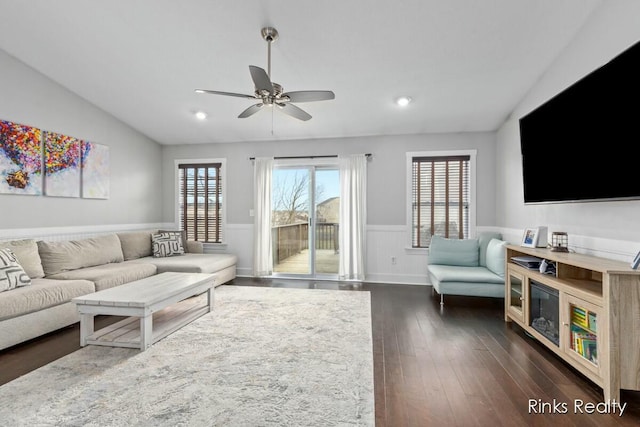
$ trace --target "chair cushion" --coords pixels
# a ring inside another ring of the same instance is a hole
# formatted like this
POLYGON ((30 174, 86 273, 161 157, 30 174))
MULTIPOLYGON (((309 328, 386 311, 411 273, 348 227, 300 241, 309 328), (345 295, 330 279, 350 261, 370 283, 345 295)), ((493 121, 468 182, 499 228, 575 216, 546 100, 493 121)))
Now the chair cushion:
POLYGON ((440 236, 433 236, 431 242, 429 250, 429 264, 462 266, 473 267, 479 265, 478 239, 454 239, 444 238, 440 236))
POLYGON ((504 278, 501 277, 484 267, 463 267, 447 265, 429 265, 428 267, 429 275, 439 282, 453 282, 476 283, 483 283, 504 284, 504 278))
POLYGON ((12 250, 18 262, 22 267, 28 276, 32 279, 44 277, 44 272, 41 261, 40 255, 38 251, 38 246, 35 240, 31 239, 27 239, 21 240, 0 242, 0 249, 8 248, 12 250))
POLYGON ((152 255, 152 237, 153 231, 137 231, 135 232, 130 232, 118 233, 117 235, 120 240, 124 261, 145 257, 152 255))
POLYGON ((80 240, 53 242, 38 241, 37 243, 44 271, 47 276, 51 276, 61 272, 110 263, 118 263, 124 260, 121 244, 119 238, 113 234, 80 240))
POLYGON ((506 242, 495 238, 488 243, 486 251, 486 266, 489 270, 503 278, 505 277, 505 262, 506 242))

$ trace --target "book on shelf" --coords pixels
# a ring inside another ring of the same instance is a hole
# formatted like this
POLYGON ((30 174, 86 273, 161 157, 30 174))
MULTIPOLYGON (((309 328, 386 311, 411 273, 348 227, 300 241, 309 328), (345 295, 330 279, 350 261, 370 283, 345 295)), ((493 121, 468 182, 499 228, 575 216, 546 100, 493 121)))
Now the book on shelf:
POLYGON ((597 335, 587 332, 583 329, 575 325, 571 325, 571 348, 583 357, 595 363, 597 359, 597 335))
POLYGON ((537 257, 531 256, 514 256, 516 257, 511 257, 511 261, 525 268, 530 269, 538 270, 543 259, 537 257))

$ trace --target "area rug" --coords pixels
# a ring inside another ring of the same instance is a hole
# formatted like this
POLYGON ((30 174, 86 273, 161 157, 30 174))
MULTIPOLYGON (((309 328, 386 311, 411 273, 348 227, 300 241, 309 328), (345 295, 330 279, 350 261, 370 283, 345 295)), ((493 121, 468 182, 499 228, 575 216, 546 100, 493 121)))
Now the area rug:
POLYGON ((214 310, 158 342, 145 351, 110 347, 88 346, 0 387, 0 424, 12 426, 374 426, 373 370, 370 292, 226 286, 216 288, 214 310))

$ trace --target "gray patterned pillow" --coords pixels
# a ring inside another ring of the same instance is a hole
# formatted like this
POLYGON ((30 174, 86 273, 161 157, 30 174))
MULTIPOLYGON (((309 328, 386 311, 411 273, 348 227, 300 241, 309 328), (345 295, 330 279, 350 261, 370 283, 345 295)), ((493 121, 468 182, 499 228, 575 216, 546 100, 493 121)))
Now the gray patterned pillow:
POLYGON ((0 249, 0 292, 10 290, 19 287, 26 286, 31 284, 31 280, 17 261, 15 255, 11 249, 6 248, 4 249, 0 249))
POLYGON ((160 233, 152 235, 152 248, 153 256, 157 258, 160 257, 167 257, 179 255, 184 255, 184 249, 182 243, 181 235, 174 233, 160 233))

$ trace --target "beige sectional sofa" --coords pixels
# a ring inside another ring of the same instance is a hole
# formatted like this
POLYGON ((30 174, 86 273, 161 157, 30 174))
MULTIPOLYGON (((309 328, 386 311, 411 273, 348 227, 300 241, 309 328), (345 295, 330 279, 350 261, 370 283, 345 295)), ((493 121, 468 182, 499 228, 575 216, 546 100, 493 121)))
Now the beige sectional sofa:
POLYGON ((0 292, 0 350, 78 322, 79 318, 75 305, 71 302, 72 298, 84 295, 164 272, 189 272, 212 273, 217 274, 216 287, 235 278, 237 257, 231 254, 204 254, 202 242, 183 241, 186 253, 178 256, 156 257, 152 256, 152 237, 158 230, 145 231, 110 234, 81 240, 48 242, 29 239, 0 243, 0 248, 10 248, 20 265, 31 279, 30 285, 0 292))

